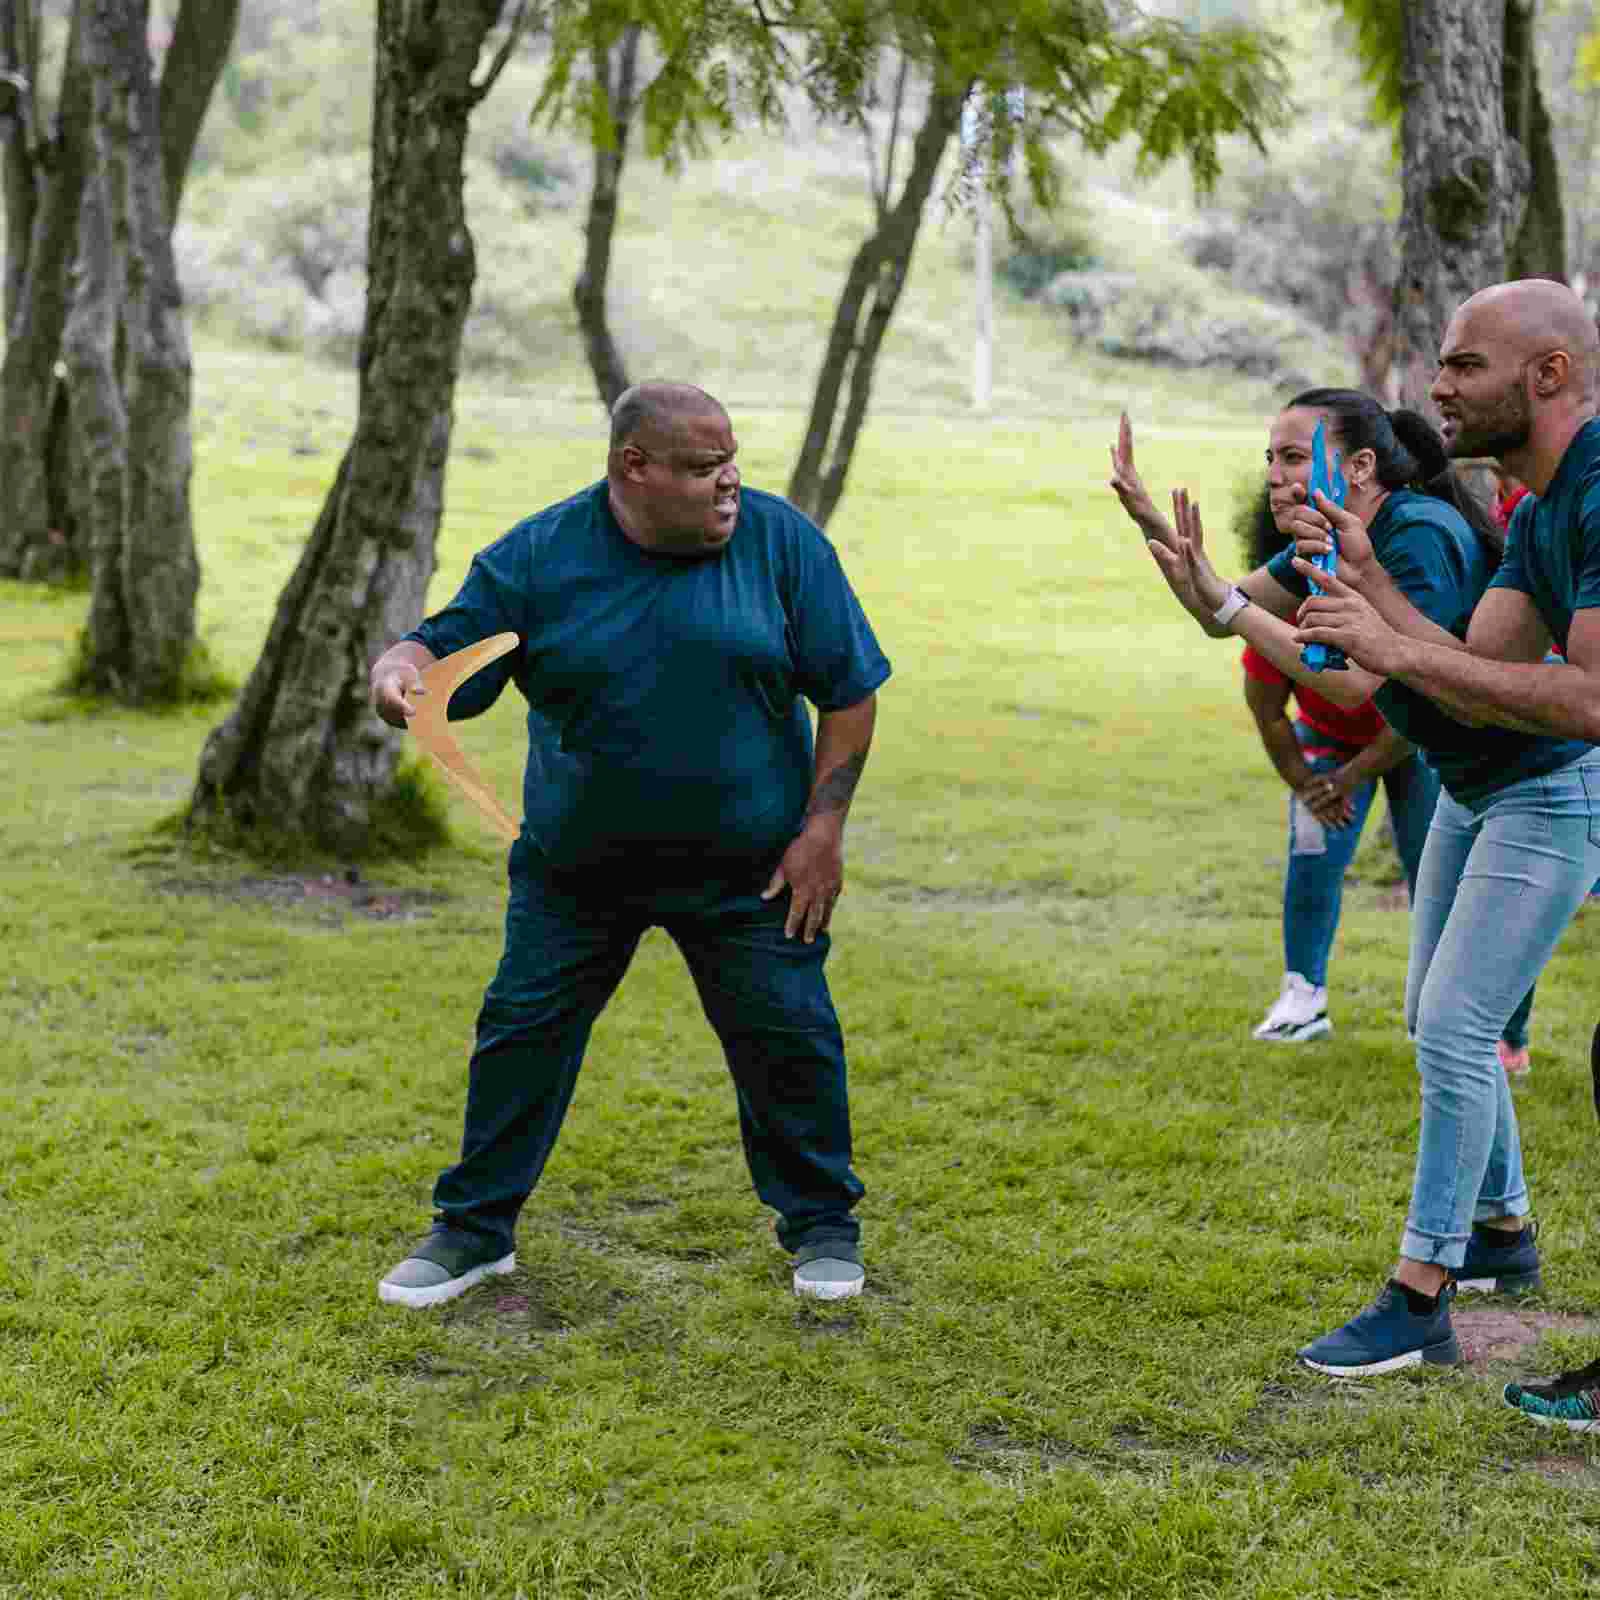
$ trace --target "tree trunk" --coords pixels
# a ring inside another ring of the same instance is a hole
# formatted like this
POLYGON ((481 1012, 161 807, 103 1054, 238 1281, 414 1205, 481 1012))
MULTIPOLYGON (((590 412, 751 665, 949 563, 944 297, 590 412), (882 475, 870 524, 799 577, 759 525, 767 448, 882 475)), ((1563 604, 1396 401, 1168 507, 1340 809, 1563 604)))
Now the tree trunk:
POLYGON ((1509 247, 1508 276, 1566 279, 1566 227, 1560 173, 1550 118, 1538 78, 1534 32, 1536 0, 1507 0, 1505 11, 1503 86, 1504 114, 1508 135, 1519 143, 1531 167, 1527 208, 1509 247))
POLYGON ((74 471, 93 487, 83 503, 92 540, 93 598, 75 685, 83 693, 109 695, 128 703, 169 703, 181 697, 185 664, 195 639, 194 614, 199 575, 190 511, 190 356, 166 210, 157 94, 147 46, 148 0, 85 0, 82 59, 90 82, 93 154, 81 212, 69 376, 74 381, 74 471))
POLYGON ((492 83, 506 52, 480 83, 473 78, 481 47, 502 10, 502 0, 458 0, 450 6, 423 7, 406 0, 378 0, 368 288, 359 370, 359 408, 355 432, 299 565, 281 596, 265 646, 232 714, 207 740, 190 809, 191 824, 217 823, 357 854, 370 844, 375 811, 391 791, 402 738, 371 714, 368 696, 369 663, 420 618, 433 569, 462 335, 474 281, 475 257, 463 203, 463 160, 470 112, 492 83))
POLYGON ((1508 245, 1521 222, 1529 166, 1520 148, 1506 136, 1502 91, 1505 0, 1414 0, 1404 8, 1406 84, 1402 123, 1403 199, 1401 226, 1401 268, 1395 301, 1403 403, 1421 408, 1435 372, 1440 341, 1451 313, 1474 291, 1506 278, 1508 245))
MULTIPOLYGON (((55 134, 38 137, 38 52, 27 42, 40 0, 0 0, 0 52, 29 64, 5 69, 27 80, 30 125, 13 116, 6 132, 7 346, 0 372, 0 575, 45 580, 93 563, 94 552, 114 547, 121 533, 80 521, 84 508, 108 502, 72 481, 96 474, 97 465, 72 459, 70 444, 105 432, 104 396, 89 397, 98 414, 80 427, 71 422, 72 385, 55 376, 58 358, 72 371, 61 342, 71 296, 86 171, 91 160, 91 81, 82 61, 85 19, 103 9, 86 0, 74 4, 55 134)), ((137 178, 138 210, 160 226, 169 235, 198 133, 233 40, 240 0, 183 0, 158 90, 143 88, 135 150, 160 176, 162 191, 153 207, 142 175, 137 178)), ((149 362, 187 368, 181 313, 165 296, 166 268, 152 255, 149 347, 139 367, 146 383, 142 399, 123 395, 121 407, 137 414, 141 431, 152 437, 165 414, 173 430, 154 447, 173 472, 188 453, 187 377, 156 382, 149 362)), ((152 600, 164 588, 178 609, 159 616, 161 636, 192 635, 192 596, 184 619, 182 554, 151 576, 145 599, 152 600)), ((107 661, 101 680, 134 683, 148 676, 107 661)), ((157 496, 175 510, 183 496, 174 484, 157 496)), ((148 0, 131 0, 125 9, 148 21, 148 0)), ((10 100, 0 88, 0 124, 19 91, 14 83, 10 100)), ((148 80, 148 53, 141 33, 142 78, 148 80)), ((142 470, 155 464, 136 455, 142 470)))
POLYGON ((5 146, 0 164, 6 219, 6 251, 3 305, 6 328, 16 315, 26 271, 27 243, 32 233, 40 191, 37 84, 40 64, 39 37, 31 0, 0 0, 0 141, 5 146))
POLYGON ((898 201, 880 215, 879 224, 857 252, 838 302, 816 385, 805 438, 788 486, 788 499, 824 528, 842 495, 854 449, 867 412, 874 370, 884 337, 907 278, 924 211, 942 156, 959 124, 964 94, 933 91, 914 141, 910 170, 898 201), (847 382, 849 393, 843 420, 834 434, 840 401, 847 382))
POLYGON ((173 36, 164 61, 160 85, 162 162, 169 224, 175 226, 180 207, 184 183, 213 93, 233 46, 241 0, 184 0, 174 26, 173 36))
MULTIPOLYGON (((16 283, 16 304, 8 317, 6 350, 0 366, 0 575, 34 579, 54 577, 83 564, 86 554, 75 532, 73 505, 65 477, 51 465, 60 460, 67 426, 67 391, 55 374, 72 292, 71 279, 86 172, 90 163, 90 85, 83 65, 81 7, 74 10, 65 61, 55 134, 29 152, 12 137, 7 146, 7 201, 8 291, 16 283)), ((30 83, 30 101, 37 115, 36 90, 30 83)))
POLYGON ((619 194, 635 100, 635 79, 642 26, 630 23, 618 44, 615 78, 609 53, 598 45, 593 52, 593 72, 606 104, 609 123, 606 142, 594 139, 594 169, 585 234, 585 255, 572 293, 587 356, 602 402, 608 413, 629 383, 625 364, 609 329, 606 301, 613 238, 618 212, 619 194))

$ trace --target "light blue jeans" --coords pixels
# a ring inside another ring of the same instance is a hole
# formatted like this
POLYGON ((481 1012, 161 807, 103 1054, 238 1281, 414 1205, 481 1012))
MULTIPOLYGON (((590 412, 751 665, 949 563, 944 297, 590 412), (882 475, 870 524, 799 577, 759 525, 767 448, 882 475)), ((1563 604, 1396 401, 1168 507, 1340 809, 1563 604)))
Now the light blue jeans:
MULTIPOLYGON (((1351 795, 1353 821, 1340 828, 1321 824, 1295 793, 1289 798, 1289 857, 1285 880, 1283 934, 1286 971, 1298 972, 1315 987, 1326 985, 1328 961, 1340 919, 1344 880, 1379 785, 1383 784, 1408 891, 1415 893, 1417 873, 1439 790, 1438 776, 1414 754, 1376 780, 1364 781, 1351 795)), ((1342 745, 1303 722, 1295 722, 1294 731, 1309 770, 1321 776, 1336 771, 1358 753, 1359 747, 1342 745)))
POLYGON ((1400 1252, 1406 1258, 1452 1268, 1461 1266, 1473 1221, 1527 1214, 1529 1202, 1511 1093, 1494 1046, 1519 1000, 1533 984, 1600 870, 1600 753, 1599 749, 1552 773, 1513 783, 1471 809, 1441 793, 1421 863, 1413 911, 1405 1019, 1415 1037, 1421 1082, 1422 1118, 1412 1200, 1400 1252))

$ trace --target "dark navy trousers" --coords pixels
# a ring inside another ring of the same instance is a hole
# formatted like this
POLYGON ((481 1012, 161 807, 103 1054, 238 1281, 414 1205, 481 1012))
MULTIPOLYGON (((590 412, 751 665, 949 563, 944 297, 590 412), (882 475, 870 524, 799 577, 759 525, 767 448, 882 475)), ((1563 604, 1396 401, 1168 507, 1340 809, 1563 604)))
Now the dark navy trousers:
POLYGON ((593 1023, 615 990, 647 928, 661 925, 681 949, 734 1079, 744 1149, 756 1192, 779 1216, 779 1239, 789 1249, 830 1240, 855 1242, 860 1228, 850 1212, 865 1191, 853 1171, 843 1038, 823 972, 830 941, 825 933, 810 944, 784 937, 787 890, 768 902, 759 898, 776 862, 724 863, 704 877, 683 869, 641 885, 638 866, 556 870, 526 837, 513 846, 504 952, 480 1011, 471 1063, 461 1160, 438 1177, 434 1205, 444 1224, 489 1235, 511 1251, 516 1219, 545 1166, 571 1099, 593 1023))

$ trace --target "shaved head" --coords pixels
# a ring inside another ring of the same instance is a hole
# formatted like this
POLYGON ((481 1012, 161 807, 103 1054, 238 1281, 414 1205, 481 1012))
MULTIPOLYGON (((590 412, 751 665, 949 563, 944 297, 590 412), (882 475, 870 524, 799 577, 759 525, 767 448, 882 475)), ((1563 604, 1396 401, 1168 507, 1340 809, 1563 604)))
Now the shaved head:
POLYGON ((1580 297, 1566 285, 1547 279, 1524 279, 1497 284, 1478 292, 1462 303, 1451 323, 1451 332, 1461 329, 1500 345, 1505 355, 1521 364, 1557 350, 1566 351, 1571 359, 1571 376, 1584 400, 1593 397, 1600 368, 1600 332, 1580 297))
POLYGON ((1451 457, 1497 459, 1511 473, 1542 495, 1572 435, 1594 415, 1597 384, 1600 379, 1600 332, 1580 297, 1564 284, 1546 279, 1525 279, 1493 285, 1466 299, 1450 319, 1441 342, 1438 373, 1428 393, 1442 417, 1441 431, 1451 457))
POLYGON ((610 450, 614 453, 627 443, 639 439, 654 440, 658 445, 680 434, 686 421, 708 417, 726 417, 726 412, 719 402, 704 390, 685 383, 653 381, 633 385, 618 397, 611 414, 610 450))
POLYGON ((612 410, 608 473, 610 506, 625 534, 641 547, 682 556, 703 557, 718 552, 733 535, 739 519, 740 474, 735 462, 737 444, 727 412, 713 396, 691 384, 658 381, 638 384, 621 393, 612 410))

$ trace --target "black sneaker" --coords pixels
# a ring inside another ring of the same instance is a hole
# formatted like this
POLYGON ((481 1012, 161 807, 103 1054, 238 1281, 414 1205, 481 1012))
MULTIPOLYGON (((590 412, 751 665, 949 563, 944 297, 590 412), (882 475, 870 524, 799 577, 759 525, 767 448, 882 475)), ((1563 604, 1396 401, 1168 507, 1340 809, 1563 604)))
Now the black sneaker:
POLYGON ((1474 1224, 1463 1265, 1453 1273, 1458 1291, 1518 1296, 1536 1292, 1542 1287, 1540 1259, 1536 1245, 1537 1225, 1529 1222, 1515 1234, 1474 1224))
POLYGON ((419 1309, 454 1299, 487 1276, 508 1274, 516 1268, 515 1252, 506 1252, 501 1242, 476 1233, 438 1226, 383 1278, 378 1285, 379 1300, 419 1309))
POLYGON ((1597 1024, 1591 1042, 1591 1070, 1593 1098, 1598 1118, 1600 1116, 1600 1024, 1597 1024))
POLYGON ((1503 1391, 1503 1401, 1522 1415, 1543 1426, 1562 1427, 1574 1432, 1587 1432, 1600 1427, 1600 1359, 1584 1367, 1543 1383, 1507 1384, 1503 1391))
POLYGON ((1450 1319, 1451 1286, 1447 1281, 1432 1312, 1413 1314, 1403 1287, 1392 1278, 1374 1302, 1342 1326, 1298 1351, 1300 1361, 1313 1370, 1335 1377, 1364 1377, 1394 1372, 1419 1363, 1454 1365, 1462 1359, 1450 1319))

